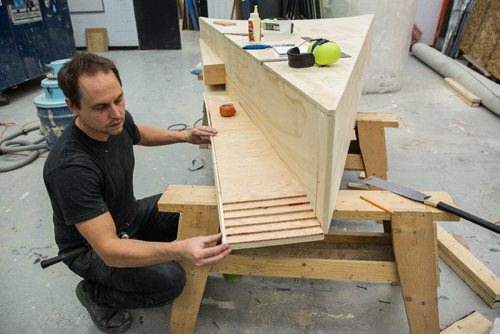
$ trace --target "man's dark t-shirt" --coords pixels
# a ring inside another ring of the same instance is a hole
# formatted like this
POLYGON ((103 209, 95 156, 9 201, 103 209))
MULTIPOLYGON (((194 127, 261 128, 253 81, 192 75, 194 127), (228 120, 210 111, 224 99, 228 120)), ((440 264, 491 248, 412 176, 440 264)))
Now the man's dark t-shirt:
POLYGON ((123 132, 118 135, 110 137, 106 143, 93 140, 78 128, 73 121, 71 125, 66 128, 51 151, 45 164, 43 174, 45 184, 52 204, 55 235, 56 242, 60 251, 69 250, 85 244, 85 240, 80 234, 74 225, 81 222, 89 220, 109 211, 115 223, 117 231, 130 231, 130 225, 136 214, 133 186, 133 174, 135 162, 133 150, 133 145, 138 143, 140 139, 140 133, 130 114, 126 112, 123 132))

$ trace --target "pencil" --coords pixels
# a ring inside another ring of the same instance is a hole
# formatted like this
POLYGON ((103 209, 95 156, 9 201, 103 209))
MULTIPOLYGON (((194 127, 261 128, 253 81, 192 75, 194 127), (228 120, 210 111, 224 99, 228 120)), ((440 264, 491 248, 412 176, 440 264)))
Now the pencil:
POLYGON ((360 196, 361 199, 383 210, 392 215, 396 214, 391 210, 377 203, 376 203, 369 199, 363 196, 360 196))

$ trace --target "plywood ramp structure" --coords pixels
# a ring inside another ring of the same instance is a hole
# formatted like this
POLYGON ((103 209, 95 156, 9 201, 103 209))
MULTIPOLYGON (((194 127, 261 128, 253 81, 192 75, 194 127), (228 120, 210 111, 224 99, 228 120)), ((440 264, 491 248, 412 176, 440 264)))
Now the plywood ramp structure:
POLYGON ((319 225, 324 233, 328 231, 345 163, 368 59, 372 14, 348 18, 295 21, 295 33, 290 36, 266 34, 262 42, 268 44, 302 44, 301 37, 326 38, 336 42, 351 58, 343 58, 333 65, 300 69, 289 68, 287 61, 269 61, 279 58, 272 49, 262 50, 242 50, 248 41, 247 37, 233 34, 246 32, 246 21, 235 21, 235 26, 217 26, 211 19, 201 18, 201 41, 224 63, 226 92, 218 92, 207 89, 206 100, 212 123, 220 132, 214 139, 214 163, 218 194, 221 229, 227 241, 234 246, 231 233, 241 239, 241 248, 305 241, 316 239, 319 225), (261 240, 260 223, 249 229, 248 222, 263 221, 272 232, 281 233, 284 237, 261 240), (234 103, 238 116, 226 119, 216 117, 221 103, 234 103))
POLYGON ((211 125, 220 130, 219 134, 212 138, 212 152, 215 164, 214 168, 219 210, 219 219, 224 242, 229 243, 233 249, 247 248, 317 240, 323 239, 323 230, 305 193, 285 165, 279 158, 261 132, 249 118, 241 106, 235 102, 236 115, 230 118, 219 116, 219 105, 233 103, 226 92, 210 90, 205 93, 205 103, 211 125))

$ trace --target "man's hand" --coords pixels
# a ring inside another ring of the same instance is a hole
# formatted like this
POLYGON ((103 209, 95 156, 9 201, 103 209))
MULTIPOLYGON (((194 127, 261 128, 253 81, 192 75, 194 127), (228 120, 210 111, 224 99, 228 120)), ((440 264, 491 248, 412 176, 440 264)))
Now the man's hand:
POLYGON ((210 246, 211 243, 218 241, 221 237, 221 233, 215 235, 196 237, 178 241, 176 242, 182 245, 181 260, 197 267, 212 265, 220 261, 232 251, 227 244, 220 244, 216 246, 210 246))
POLYGON ((198 125, 194 127, 186 130, 186 142, 188 142, 192 144, 209 144, 210 142, 209 136, 210 137, 216 135, 218 131, 215 129, 211 127, 207 126, 202 126, 198 125))

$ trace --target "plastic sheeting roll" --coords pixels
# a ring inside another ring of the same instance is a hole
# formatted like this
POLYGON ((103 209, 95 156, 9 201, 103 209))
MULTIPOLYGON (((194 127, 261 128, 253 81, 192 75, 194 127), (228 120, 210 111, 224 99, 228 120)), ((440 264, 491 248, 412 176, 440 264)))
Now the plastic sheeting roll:
POLYGON ((455 80, 467 89, 476 95, 481 98, 481 103, 486 107, 495 113, 500 116, 500 85, 496 84, 470 69, 461 64, 455 60, 422 43, 415 43, 411 50, 414 56, 415 56, 427 65, 445 77, 449 77, 455 80))

